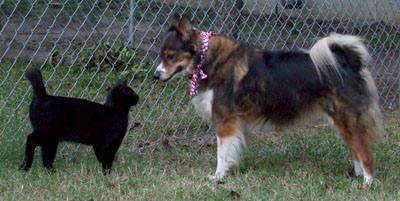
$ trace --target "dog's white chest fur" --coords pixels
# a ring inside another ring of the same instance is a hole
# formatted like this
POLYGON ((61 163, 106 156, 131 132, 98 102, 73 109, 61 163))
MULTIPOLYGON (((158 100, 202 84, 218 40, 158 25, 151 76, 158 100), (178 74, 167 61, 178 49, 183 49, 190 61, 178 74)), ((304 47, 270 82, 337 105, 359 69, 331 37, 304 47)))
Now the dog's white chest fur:
POLYGON ((195 108, 197 114, 202 118, 209 123, 211 123, 212 111, 213 91, 214 90, 207 90, 205 91, 200 93, 195 97, 192 100, 192 102, 195 108))

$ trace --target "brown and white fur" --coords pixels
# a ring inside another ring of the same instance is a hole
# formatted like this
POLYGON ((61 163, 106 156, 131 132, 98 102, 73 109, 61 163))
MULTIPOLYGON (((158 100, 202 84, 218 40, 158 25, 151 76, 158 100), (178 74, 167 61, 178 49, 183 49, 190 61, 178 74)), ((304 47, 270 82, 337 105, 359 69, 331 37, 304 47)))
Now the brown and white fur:
MULTIPOLYGON (((254 125, 272 125, 276 127, 284 128, 316 115, 323 115, 331 121, 349 147, 353 160, 356 175, 364 175, 364 186, 370 185, 373 180, 373 158, 371 154, 371 145, 382 138, 382 123, 376 87, 370 73, 366 67, 370 57, 360 38, 348 35, 332 34, 320 40, 308 51, 272 51, 259 49, 219 35, 212 37, 209 42, 209 49, 202 61, 202 70, 208 75, 207 79, 199 81, 199 94, 191 100, 199 116, 214 125, 217 135, 217 167, 213 179, 219 179, 224 177, 232 166, 239 164, 242 152, 246 147, 246 140, 245 135, 253 129, 254 125)), ((189 19, 175 15, 161 48, 160 54, 162 61, 155 71, 154 78, 166 81, 178 76, 192 74, 194 68, 201 60, 201 46, 200 31, 193 28, 189 19)))

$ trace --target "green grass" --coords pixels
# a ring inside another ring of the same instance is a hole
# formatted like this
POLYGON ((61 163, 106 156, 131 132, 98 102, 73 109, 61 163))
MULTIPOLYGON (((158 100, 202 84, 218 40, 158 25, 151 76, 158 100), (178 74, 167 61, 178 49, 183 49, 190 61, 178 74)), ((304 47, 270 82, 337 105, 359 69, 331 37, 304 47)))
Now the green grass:
MULTIPOLYGON (((0 126, 0 194, 0 200, 233 200, 396 200, 400 195, 400 177, 398 173, 400 142, 400 113, 389 114, 385 119, 385 129, 389 139, 384 144, 374 150, 376 175, 376 179, 371 188, 366 190, 361 188, 363 178, 355 176, 348 178, 344 175, 351 166, 347 147, 331 130, 323 126, 312 126, 283 133, 267 135, 254 135, 249 138, 249 148, 240 167, 234 169, 226 179, 219 183, 212 181, 207 177, 215 171, 216 161, 216 142, 211 134, 203 134, 208 128, 196 118, 192 123, 192 110, 184 116, 189 100, 184 89, 176 81, 167 85, 154 83, 150 78, 135 79, 130 85, 142 96, 141 103, 130 112, 132 122, 140 123, 141 127, 132 129, 128 132, 120 149, 111 175, 103 176, 100 165, 89 147, 70 143, 63 143, 59 148, 54 167, 56 173, 50 173, 41 165, 40 148, 36 149, 35 160, 31 171, 25 172, 17 169, 23 160, 24 142, 31 129, 26 116, 31 95, 31 90, 25 78, 21 77, 26 64, 22 62, 15 63, 3 62, 0 66, 0 83, 5 82, 1 85, 0 98, 0 126), (169 146, 164 146, 158 141, 168 135, 177 135, 178 141, 170 140, 169 146), (201 144, 203 138, 212 139, 211 143, 201 144), (183 102, 178 106, 176 100, 182 98, 183 102), (148 144, 148 149, 141 148, 141 144, 148 144), (196 130, 201 130, 195 137, 196 130)), ((42 70, 44 77, 47 81, 48 92, 52 94, 80 97, 99 102, 104 101, 107 91, 121 75, 117 72, 102 71, 97 73, 94 69, 68 68, 60 64, 56 69, 46 65, 42 70)))

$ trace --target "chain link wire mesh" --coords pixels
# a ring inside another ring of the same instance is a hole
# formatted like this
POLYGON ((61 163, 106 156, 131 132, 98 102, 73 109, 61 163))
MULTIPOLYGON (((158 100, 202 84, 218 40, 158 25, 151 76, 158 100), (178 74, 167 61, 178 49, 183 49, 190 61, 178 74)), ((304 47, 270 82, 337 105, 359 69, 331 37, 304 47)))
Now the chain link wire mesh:
POLYGON ((196 140, 210 131, 209 127, 195 116, 187 95, 188 81, 184 78, 167 84, 154 82, 152 72, 159 62, 158 51, 166 29, 172 16, 176 12, 189 15, 198 28, 215 31, 233 38, 268 49, 308 49, 321 37, 327 36, 331 32, 357 35, 363 38, 373 58, 370 67, 378 87, 382 109, 392 110, 398 107, 400 94, 400 53, 400 4, 398 0, 212 0, 29 0, 1 0, 0 5, 0 144, 3 152, 9 152, 12 147, 19 147, 15 152, 19 152, 30 129, 28 117, 28 106, 32 96, 29 85, 23 75, 28 68, 37 67, 42 69, 49 94, 77 97, 99 102, 104 101, 107 91, 118 78, 125 78, 141 97, 140 103, 132 109, 128 134, 124 143, 127 151, 131 151, 153 145, 149 142, 165 142, 165 138, 178 137, 184 139, 196 140))

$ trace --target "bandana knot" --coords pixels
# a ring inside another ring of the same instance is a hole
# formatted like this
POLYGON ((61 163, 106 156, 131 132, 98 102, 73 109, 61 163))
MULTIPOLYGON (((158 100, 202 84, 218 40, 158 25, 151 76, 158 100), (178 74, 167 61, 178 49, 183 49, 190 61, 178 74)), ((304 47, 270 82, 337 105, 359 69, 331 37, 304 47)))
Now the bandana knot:
POLYGON ((206 73, 201 69, 205 55, 208 50, 209 45, 209 41, 212 36, 216 35, 216 33, 212 31, 208 32, 202 31, 200 33, 202 43, 201 50, 201 58, 199 63, 195 66, 191 80, 191 88, 189 92, 190 97, 193 98, 198 94, 199 78, 201 79, 205 79, 208 77, 206 73))

